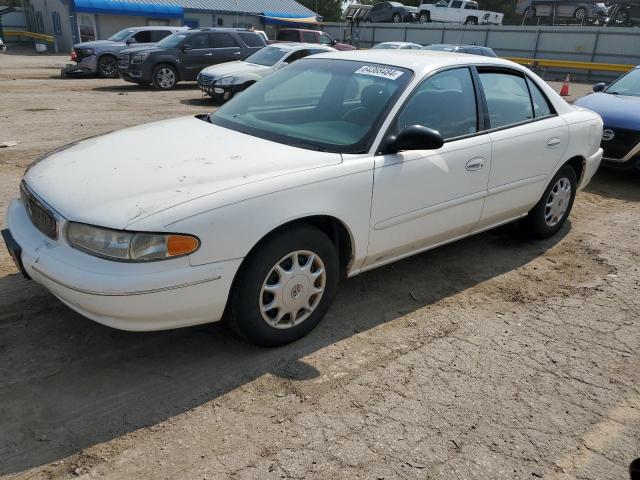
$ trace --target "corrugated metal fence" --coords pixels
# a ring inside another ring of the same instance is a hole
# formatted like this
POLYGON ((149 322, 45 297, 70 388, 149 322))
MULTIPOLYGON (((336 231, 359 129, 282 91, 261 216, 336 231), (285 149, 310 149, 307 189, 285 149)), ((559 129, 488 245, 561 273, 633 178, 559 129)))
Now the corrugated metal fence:
MULTIPOLYGON (((494 49, 499 56, 620 64, 640 64, 640 30, 635 28, 554 26, 534 27, 506 26, 468 26, 431 23, 427 24, 363 24, 358 28, 336 23, 323 25, 323 29, 335 39, 364 48, 368 48, 377 43, 387 41, 408 41, 424 45, 436 43, 462 43, 488 46, 494 49)), ((620 74, 613 72, 590 71, 552 68, 542 73, 550 79, 570 72, 576 77, 591 81, 612 79, 620 74)))

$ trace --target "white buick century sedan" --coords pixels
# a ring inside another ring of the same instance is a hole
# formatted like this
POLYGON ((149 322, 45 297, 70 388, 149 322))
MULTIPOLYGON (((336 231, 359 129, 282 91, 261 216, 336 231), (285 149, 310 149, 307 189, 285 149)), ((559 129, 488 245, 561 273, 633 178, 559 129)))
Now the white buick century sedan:
POLYGON ((155 122, 71 144, 45 156, 29 168, 21 185, 21 198, 11 202, 3 236, 20 270, 85 317, 124 330, 156 330, 226 320, 246 341, 271 346, 294 341, 315 327, 327 311, 341 279, 517 219, 534 236, 544 238, 557 233, 569 216, 576 192, 587 184, 601 162, 602 121, 597 114, 568 105, 543 81, 525 68, 501 59, 443 52, 370 50, 322 54, 296 62, 251 87, 211 115, 155 122))

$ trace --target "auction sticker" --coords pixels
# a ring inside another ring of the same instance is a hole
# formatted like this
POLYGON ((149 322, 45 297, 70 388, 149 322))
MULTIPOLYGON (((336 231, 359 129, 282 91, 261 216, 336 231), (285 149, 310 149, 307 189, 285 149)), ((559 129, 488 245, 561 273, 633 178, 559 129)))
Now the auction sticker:
POLYGON ((374 76, 388 79, 395 80, 401 76, 404 72, 392 68, 386 67, 370 65, 366 65, 368 66, 363 66, 353 73, 374 76))

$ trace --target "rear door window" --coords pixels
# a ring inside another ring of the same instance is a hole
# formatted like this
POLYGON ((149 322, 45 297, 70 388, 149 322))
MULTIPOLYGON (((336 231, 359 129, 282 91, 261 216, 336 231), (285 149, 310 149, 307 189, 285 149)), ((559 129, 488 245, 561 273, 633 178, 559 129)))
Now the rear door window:
POLYGON ((226 48, 239 47, 238 43, 232 35, 228 33, 217 32, 209 34, 209 36, 211 43, 211 48, 226 48))
POLYGON ((316 39, 316 34, 313 32, 302 32, 302 41, 306 43, 318 43, 316 39))
POLYGON ((530 90, 533 107, 535 118, 539 118, 552 115, 554 114, 548 101, 546 97, 539 88, 536 84, 527 77, 527 82, 530 90))
POLYGON ((166 37, 172 33, 171 31, 167 30, 154 30, 150 31, 150 42, 155 43, 166 37))
POLYGON ((286 41, 295 42, 299 41, 299 36, 297 31, 289 30, 286 30, 279 32, 277 38, 280 41, 286 41))
POLYGON ((256 33, 246 32, 239 32, 240 37, 248 47, 262 47, 267 45, 262 35, 256 33))
POLYGON ((138 43, 150 43, 152 42, 151 37, 151 32, 149 31, 140 31, 135 34, 134 34, 132 38, 138 43))
POLYGON ((479 75, 481 84, 486 98, 491 128, 498 128, 528 121, 534 119, 531 100, 528 88, 524 78, 516 72, 484 72, 480 71, 479 75))
POLYGON ((194 35, 187 39, 185 43, 189 45, 194 49, 206 49, 210 48, 209 45, 209 38, 207 34, 197 34, 199 35, 194 35))

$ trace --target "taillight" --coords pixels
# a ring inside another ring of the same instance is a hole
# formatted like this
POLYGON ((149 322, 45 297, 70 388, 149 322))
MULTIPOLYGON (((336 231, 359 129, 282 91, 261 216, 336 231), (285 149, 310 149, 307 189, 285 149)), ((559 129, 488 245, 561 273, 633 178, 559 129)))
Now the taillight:
POLYGON ((77 55, 74 49, 73 48, 70 54, 70 59, 73 61, 77 61, 78 56, 77 55))

